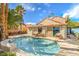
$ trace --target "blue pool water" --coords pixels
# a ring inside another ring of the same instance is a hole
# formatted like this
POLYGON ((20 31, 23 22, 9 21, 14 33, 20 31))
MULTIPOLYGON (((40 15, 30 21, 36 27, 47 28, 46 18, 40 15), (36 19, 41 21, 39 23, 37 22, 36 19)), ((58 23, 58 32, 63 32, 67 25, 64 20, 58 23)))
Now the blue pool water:
POLYGON ((58 46, 57 42, 51 40, 39 38, 27 37, 17 37, 19 38, 14 38, 11 42, 15 44, 17 48, 18 48, 30 54, 30 53, 34 55, 40 55, 38 56, 49 55, 54 55, 58 53, 60 49, 59 44, 58 46))

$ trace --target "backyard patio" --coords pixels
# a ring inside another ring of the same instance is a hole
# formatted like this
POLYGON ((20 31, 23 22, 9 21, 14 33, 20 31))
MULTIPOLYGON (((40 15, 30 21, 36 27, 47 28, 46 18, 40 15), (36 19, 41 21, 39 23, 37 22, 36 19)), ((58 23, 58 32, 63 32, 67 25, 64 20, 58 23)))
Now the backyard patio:
MULTIPOLYGON (((47 44, 46 45, 42 45, 44 46, 41 45, 42 47, 45 46, 47 46, 44 48, 47 49, 48 45, 47 47, 48 43, 54 42, 53 41, 57 42, 58 45, 59 43, 60 51, 56 54, 52 56, 79 56, 79 33, 77 33, 77 34, 72 31, 72 28, 79 28, 79 22, 75 22, 71 21, 68 15, 67 15, 64 17, 59 16, 55 16, 47 17, 43 19, 36 24, 35 25, 29 24, 24 24, 23 15, 25 11, 23 7, 20 5, 19 5, 14 9, 9 10, 8 8, 8 4, 6 3, 7 4, 2 3, 1 5, 0 3, 1 9, 0 7, 1 11, 1 15, 0 16, 3 16, 1 17, 0 18, 1 22, 0 20, 0 52, 6 52, 6 51, 10 52, 14 52, 16 53, 16 56, 29 56, 29 54, 25 51, 24 53, 24 50, 20 49, 20 47, 19 49, 17 44, 16 46, 15 44, 11 46, 10 43, 12 40, 13 38, 14 42, 18 42, 16 43, 18 44, 19 40, 21 45, 25 42, 26 43, 27 41, 27 44, 25 45, 21 46, 21 48, 23 48, 27 50, 28 48, 26 47, 30 46, 28 47, 33 47, 34 50, 34 47, 36 47, 31 45, 35 44, 37 45, 37 43, 41 44, 40 43, 38 42, 45 42, 43 43, 42 44, 47 44), (42 40, 45 39, 50 40, 47 42, 42 40), (37 38, 38 41, 33 41, 37 38), (27 45, 29 42, 31 43, 28 45, 27 45), (16 38, 17 36, 17 40, 15 40, 16 38), (42 39, 41 41, 38 39, 42 39), (11 49, 14 51, 9 50, 11 49), (19 21, 17 20, 18 18, 19 20, 19 21), (29 39, 31 37, 33 38, 29 39), (24 41, 21 40, 25 39, 24 40, 24 41), (28 38, 26 37, 30 37, 28 38), (13 50, 15 49, 15 51, 13 50), (13 18, 10 18, 11 17, 13 18), (16 49, 17 48, 18 48, 18 49, 16 49)), ((51 45, 50 43, 49 45, 49 47, 46 53, 51 50, 51 49, 50 45, 52 46, 53 47, 53 44, 51 45)), ((38 52, 39 51, 41 50, 39 47, 38 52)), ((40 47, 41 46, 39 45, 38 46, 40 47)), ((52 47, 52 50, 54 49, 52 47)), ((31 51, 35 52, 33 50, 31 51)), ((44 49, 43 52, 45 52, 44 49)), ((54 51, 50 51, 52 52, 54 51)))

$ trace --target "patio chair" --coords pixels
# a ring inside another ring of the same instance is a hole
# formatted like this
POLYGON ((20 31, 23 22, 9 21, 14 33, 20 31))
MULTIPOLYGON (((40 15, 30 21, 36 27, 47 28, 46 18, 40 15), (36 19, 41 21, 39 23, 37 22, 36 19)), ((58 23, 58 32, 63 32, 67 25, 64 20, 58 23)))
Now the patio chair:
POLYGON ((61 33, 56 33, 56 35, 54 35, 60 39, 64 39, 61 33))
POLYGON ((66 38, 73 39, 77 39, 77 37, 72 34, 70 34, 66 36, 68 37, 66 38))

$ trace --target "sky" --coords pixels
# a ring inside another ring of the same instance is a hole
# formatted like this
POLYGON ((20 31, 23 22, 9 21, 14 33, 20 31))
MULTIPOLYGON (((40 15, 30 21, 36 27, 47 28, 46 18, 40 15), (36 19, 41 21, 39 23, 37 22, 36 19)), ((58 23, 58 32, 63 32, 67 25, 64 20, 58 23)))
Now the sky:
MULTIPOLYGON (((52 16, 52 17, 57 16, 65 17, 66 15, 70 15, 68 16, 73 20, 71 21, 79 22, 79 4, 77 3, 72 3, 74 4, 70 3, 28 3, 24 4, 25 3, 21 4, 24 8, 26 10, 24 16, 23 14, 24 23, 27 24, 27 23, 30 24, 35 24, 47 17, 52 16)), ((16 4, 14 3, 10 3, 9 6, 10 10, 11 9, 17 8, 15 7, 20 4, 17 3, 16 4)))

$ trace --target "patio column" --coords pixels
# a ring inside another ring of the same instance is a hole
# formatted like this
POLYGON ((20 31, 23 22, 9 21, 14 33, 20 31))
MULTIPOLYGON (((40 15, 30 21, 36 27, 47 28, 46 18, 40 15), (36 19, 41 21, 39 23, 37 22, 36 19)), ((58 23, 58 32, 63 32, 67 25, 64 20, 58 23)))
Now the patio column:
POLYGON ((46 36, 51 37, 53 37, 53 34, 52 27, 47 27, 46 36))
POLYGON ((61 26, 60 29, 60 33, 62 34, 63 38, 66 38, 66 33, 67 35, 66 30, 66 26, 61 26))
POLYGON ((27 33, 28 35, 32 36, 32 28, 28 28, 27 33))
POLYGON ((46 27, 42 27, 42 35, 43 33, 46 37, 46 27))

